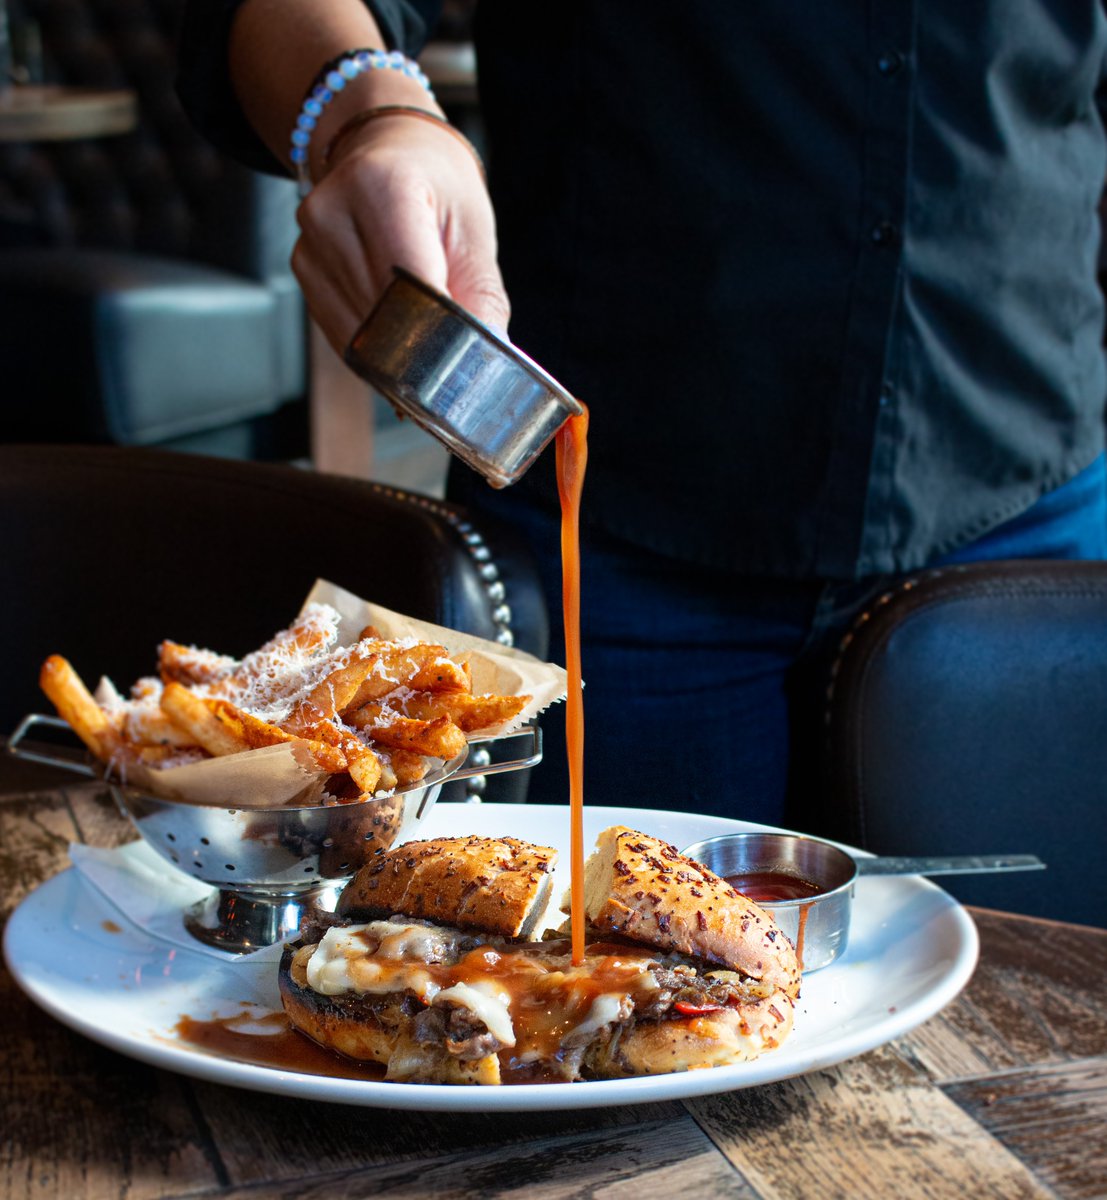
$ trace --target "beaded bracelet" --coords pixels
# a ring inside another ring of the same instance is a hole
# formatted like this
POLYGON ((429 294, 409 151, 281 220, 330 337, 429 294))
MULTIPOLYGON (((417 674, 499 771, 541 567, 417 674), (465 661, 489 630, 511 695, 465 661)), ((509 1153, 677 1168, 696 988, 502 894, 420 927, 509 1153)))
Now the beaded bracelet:
POLYGON ((352 134, 368 123, 379 118, 397 115, 403 115, 429 122, 447 131, 465 146, 475 161, 482 175, 486 174, 483 161, 475 146, 462 132, 445 118, 429 110, 409 105, 390 104, 367 109, 355 114, 342 125, 326 145, 321 156, 321 164, 326 167, 342 143, 352 134))
POLYGON ((360 75, 375 69, 397 70, 421 84, 433 101, 435 97, 429 80, 417 64, 398 51, 387 52, 379 49, 362 48, 346 52, 325 64, 317 74, 305 97, 291 136, 290 160, 294 166, 301 195, 307 195, 312 185, 308 167, 308 148, 318 120, 327 106, 346 85, 360 75))

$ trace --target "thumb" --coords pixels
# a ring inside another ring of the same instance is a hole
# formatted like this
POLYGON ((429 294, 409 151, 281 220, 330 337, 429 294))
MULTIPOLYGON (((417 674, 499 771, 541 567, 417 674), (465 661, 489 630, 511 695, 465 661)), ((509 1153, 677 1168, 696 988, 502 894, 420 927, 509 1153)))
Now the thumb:
POLYGON ((499 270, 494 261, 477 263, 472 259, 467 258, 459 262, 451 262, 450 267, 448 289, 452 298, 479 320, 506 339, 508 325, 510 318, 510 305, 499 270))

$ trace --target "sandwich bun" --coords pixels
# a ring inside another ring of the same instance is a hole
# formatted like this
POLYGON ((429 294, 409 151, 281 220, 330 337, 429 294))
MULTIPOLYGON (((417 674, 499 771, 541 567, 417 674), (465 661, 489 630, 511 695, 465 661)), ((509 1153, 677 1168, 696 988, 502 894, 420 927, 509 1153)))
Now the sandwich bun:
POLYGON ((637 1024, 620 1042, 607 1075, 631 1076, 670 1073, 731 1065, 752 1060, 778 1047, 793 1029, 794 1004, 783 992, 766 999, 750 999, 738 1007, 676 1019, 637 1024))
POLYGON ((585 868, 585 911, 588 922, 601 933, 613 933, 660 949, 676 951, 736 971, 795 998, 800 990, 800 970, 794 947, 766 911, 702 865, 680 854, 671 844, 620 825, 602 832, 585 868))
POLYGON ((553 867, 558 856, 555 850, 509 837, 499 839, 470 836, 414 841, 378 856, 359 870, 341 894, 336 910, 340 916, 364 918, 398 913, 506 937, 529 937, 539 932, 552 896, 553 867))

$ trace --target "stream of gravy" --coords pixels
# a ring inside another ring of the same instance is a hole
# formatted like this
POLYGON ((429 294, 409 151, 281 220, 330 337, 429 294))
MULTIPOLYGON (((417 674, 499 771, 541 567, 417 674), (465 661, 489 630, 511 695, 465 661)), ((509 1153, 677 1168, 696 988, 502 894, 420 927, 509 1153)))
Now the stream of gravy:
POLYGON ((561 548, 563 575, 563 613, 568 681, 566 719, 570 812, 570 919, 573 965, 580 965, 584 961, 585 946, 583 813, 583 766, 584 720, 581 670, 579 513, 587 458, 588 413, 586 408, 580 416, 571 416, 558 432, 556 443, 556 470, 561 509, 561 548))

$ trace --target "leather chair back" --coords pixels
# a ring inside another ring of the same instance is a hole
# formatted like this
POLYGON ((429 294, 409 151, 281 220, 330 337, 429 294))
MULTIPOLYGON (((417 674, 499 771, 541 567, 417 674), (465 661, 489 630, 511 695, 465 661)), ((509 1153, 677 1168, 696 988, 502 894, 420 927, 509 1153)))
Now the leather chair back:
MULTIPOLYGON (((0 555, 7 585, 0 591, 0 627, 6 683, 0 697, 0 733, 10 733, 26 712, 51 710, 37 688, 38 668, 50 652, 64 654, 91 685, 104 673, 123 688, 151 670, 159 641, 167 638, 239 656, 262 644, 295 615, 317 577, 395 610, 544 655, 548 639, 544 602, 527 550, 501 527, 475 526, 458 506, 353 479, 285 467, 134 448, 0 445, 0 555)), ((518 800, 525 792, 525 772, 488 777, 488 799, 518 800)), ((517 757, 521 742, 507 742, 506 757, 517 757)))
POLYGON ((1047 863, 1047 871, 1006 875, 944 877, 934 881, 967 903, 1107 927, 1107 562, 1027 562, 979 564, 924 572, 883 597, 861 619, 844 645, 835 673, 828 710, 830 809, 834 816, 821 831, 879 854, 1035 853, 1047 863))

